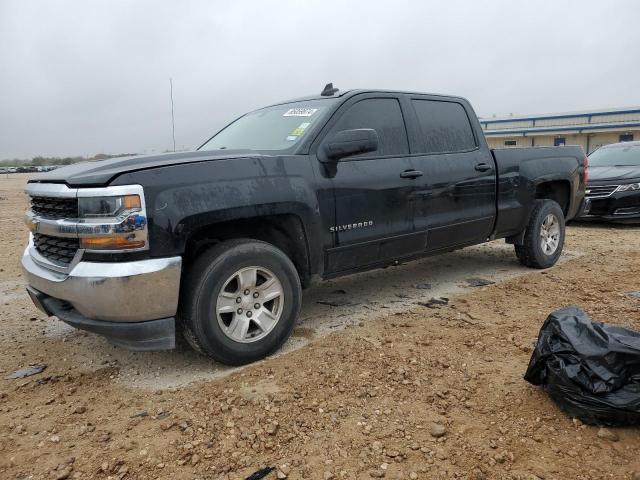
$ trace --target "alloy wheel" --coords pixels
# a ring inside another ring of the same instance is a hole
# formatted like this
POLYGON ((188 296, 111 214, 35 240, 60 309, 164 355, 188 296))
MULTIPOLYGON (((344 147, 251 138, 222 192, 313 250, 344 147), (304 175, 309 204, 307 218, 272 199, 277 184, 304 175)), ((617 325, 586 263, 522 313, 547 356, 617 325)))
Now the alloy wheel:
POLYGON ((264 267, 252 266, 240 269, 230 276, 225 282, 218 296, 216 304, 216 315, 219 326, 228 338, 240 343, 248 343, 258 341, 270 333, 279 321, 282 314, 284 302, 284 290, 280 281, 274 273, 264 267))
POLYGON ((559 222, 557 218, 554 214, 548 214, 542 223, 540 231, 540 244, 544 254, 549 256, 554 254, 558 248, 560 241, 561 232, 559 222))

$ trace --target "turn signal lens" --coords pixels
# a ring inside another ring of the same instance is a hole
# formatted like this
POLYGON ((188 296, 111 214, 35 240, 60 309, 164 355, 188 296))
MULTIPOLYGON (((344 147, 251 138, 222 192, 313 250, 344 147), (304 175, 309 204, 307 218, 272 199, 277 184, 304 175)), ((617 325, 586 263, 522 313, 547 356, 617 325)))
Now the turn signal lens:
POLYGON ((91 237, 81 238, 80 241, 81 247, 86 249, 101 250, 118 250, 142 248, 144 247, 146 242, 143 240, 129 240, 120 236, 108 236, 104 237, 91 237))
POLYGON ((140 209, 141 207, 140 197, 137 195, 126 195, 123 202, 125 210, 129 210, 136 209, 140 209))

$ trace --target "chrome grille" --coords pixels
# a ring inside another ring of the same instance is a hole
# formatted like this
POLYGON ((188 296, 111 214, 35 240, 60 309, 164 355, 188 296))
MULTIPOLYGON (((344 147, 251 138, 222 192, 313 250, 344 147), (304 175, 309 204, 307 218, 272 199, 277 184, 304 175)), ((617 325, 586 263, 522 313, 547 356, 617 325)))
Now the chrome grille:
POLYGON ((76 197, 55 197, 31 196, 31 209, 36 215, 48 218, 58 219, 67 218, 76 218, 78 215, 78 201, 76 197))
POLYGON ((33 233, 33 242, 36 249, 42 256, 53 262, 56 262, 66 266, 70 264, 79 248, 79 239, 75 238, 59 238, 36 233, 33 233))
POLYGON ((614 193, 614 192, 618 187, 619 185, 594 186, 588 185, 586 189, 586 195, 588 198, 603 197, 607 197, 614 193))

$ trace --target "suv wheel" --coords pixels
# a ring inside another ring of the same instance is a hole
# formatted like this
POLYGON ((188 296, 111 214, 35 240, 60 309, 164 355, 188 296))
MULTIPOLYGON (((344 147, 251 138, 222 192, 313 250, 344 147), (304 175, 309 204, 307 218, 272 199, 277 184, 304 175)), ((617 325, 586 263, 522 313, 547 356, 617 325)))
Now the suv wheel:
POLYGON ((291 260, 280 250, 268 243, 244 239, 224 242, 209 249, 197 259, 186 276, 182 291, 180 318, 186 340, 197 350, 224 364, 237 365, 249 363, 265 357, 279 348, 290 335, 300 311, 301 301, 301 289, 299 277, 291 260))
POLYGON ((521 264, 529 267, 541 269, 548 268, 554 265, 562 254, 565 236, 565 221, 563 212, 558 203, 552 200, 536 200, 526 231, 523 245, 515 245, 515 252, 521 264))

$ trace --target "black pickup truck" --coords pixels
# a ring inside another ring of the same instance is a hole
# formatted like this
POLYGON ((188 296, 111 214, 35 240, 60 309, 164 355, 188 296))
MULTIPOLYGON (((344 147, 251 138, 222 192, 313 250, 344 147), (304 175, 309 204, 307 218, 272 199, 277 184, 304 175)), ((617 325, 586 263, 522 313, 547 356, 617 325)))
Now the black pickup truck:
POLYGON ((586 168, 585 155, 580 147, 490 150, 470 104, 464 98, 404 92, 363 90, 339 92, 329 84, 320 95, 271 105, 240 117, 205 142, 197 151, 117 159, 77 164, 33 177, 25 188, 31 202, 25 220, 32 234, 22 259, 31 298, 41 310, 81 329, 100 333, 118 345, 139 350, 174 348, 178 332, 197 350, 226 364, 242 364, 264 357, 278 348, 289 337, 301 308, 301 290, 317 278, 325 279, 502 238, 515 245, 515 253, 524 265, 541 269, 554 265, 562 252, 566 222, 579 214, 584 200, 586 168))

